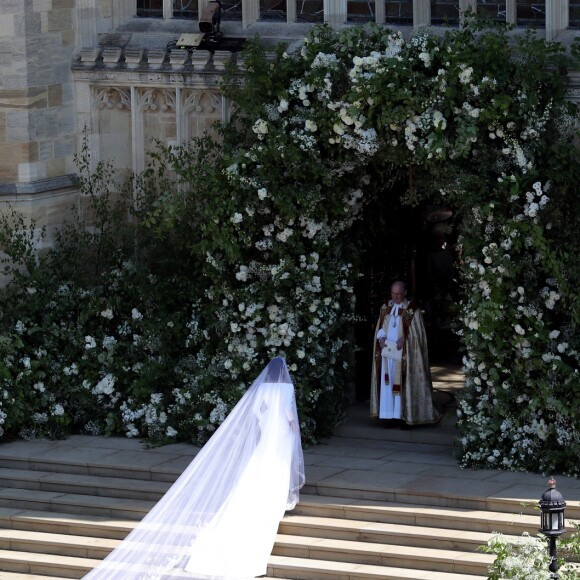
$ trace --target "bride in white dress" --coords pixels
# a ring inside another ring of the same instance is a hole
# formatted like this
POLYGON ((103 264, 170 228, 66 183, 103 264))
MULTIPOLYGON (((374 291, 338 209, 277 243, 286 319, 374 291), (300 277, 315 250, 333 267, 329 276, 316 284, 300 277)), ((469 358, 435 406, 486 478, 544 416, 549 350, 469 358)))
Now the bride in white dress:
POLYGON ((96 568, 84 578, 92 580, 159 580, 167 579, 244 580, 265 574, 279 524, 285 510, 294 508, 299 499, 299 489, 304 483, 304 467, 294 390, 284 359, 277 357, 269 363, 205 446, 167 493, 124 541, 96 568))

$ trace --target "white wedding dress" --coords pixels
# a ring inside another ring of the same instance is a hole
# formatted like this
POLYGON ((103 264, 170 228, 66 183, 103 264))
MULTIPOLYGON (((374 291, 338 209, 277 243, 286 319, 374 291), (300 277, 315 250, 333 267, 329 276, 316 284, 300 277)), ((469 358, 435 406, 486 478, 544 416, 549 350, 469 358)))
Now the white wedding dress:
POLYGON ((304 483, 304 467, 294 389, 284 360, 279 357, 270 362, 195 459, 160 501, 126 539, 96 568, 84 578, 92 580, 153 580, 176 579, 223 580, 246 580, 265 574, 279 524, 285 510, 293 508, 298 501, 299 489, 304 483))

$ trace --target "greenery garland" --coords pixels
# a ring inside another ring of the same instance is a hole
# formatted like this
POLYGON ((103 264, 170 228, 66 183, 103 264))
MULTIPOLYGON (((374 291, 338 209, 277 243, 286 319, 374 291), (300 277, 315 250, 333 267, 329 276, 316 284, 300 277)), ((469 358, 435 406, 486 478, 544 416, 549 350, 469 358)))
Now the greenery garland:
MULTIPOLYGON (((578 152, 571 144, 578 125, 578 113, 564 100, 567 58, 561 45, 472 24, 439 36, 424 29, 409 38, 377 26, 353 27, 337 32, 326 26, 315 27, 298 53, 288 55, 281 47, 273 59, 257 41, 244 53, 242 84, 237 70, 230 70, 223 90, 240 111, 216 142, 205 138, 186 148, 162 150, 131 189, 140 191, 129 231, 139 244, 103 243, 117 232, 110 214, 86 243, 116 266, 100 273, 99 285, 76 282, 43 284, 42 297, 54 287, 50 302, 60 314, 47 321, 25 301, 39 289, 18 272, 10 292, 11 315, 5 302, 4 364, 5 392, 0 415, 7 433, 40 434, 59 417, 82 429, 148 437, 154 441, 185 439, 203 440, 222 420, 269 356, 285 355, 296 380, 304 440, 313 442, 342 419, 342 388, 348 368, 347 330, 353 311, 352 288, 357 276, 357 241, 350 235, 371 197, 381 196, 396 206, 428 200, 452 205, 461 217, 464 294, 461 321, 466 387, 458 409, 462 465, 580 473, 576 459, 580 454, 576 325, 578 321, 576 233, 578 226, 578 152), (414 185, 403 198, 370 176, 394 176, 413 169, 414 185), (15 412, 24 401, 41 417, 15 412), (64 347, 60 329, 66 328, 75 347, 64 347), (38 386, 39 368, 51 385, 38 386), (99 408, 87 428, 90 406, 99 408)), ((94 175, 84 170, 83 188, 99 208, 104 190, 114 190, 104 166, 94 175)), ((20 253, 32 272, 47 270, 20 253)), ((64 253, 74 235, 58 245, 64 253)))

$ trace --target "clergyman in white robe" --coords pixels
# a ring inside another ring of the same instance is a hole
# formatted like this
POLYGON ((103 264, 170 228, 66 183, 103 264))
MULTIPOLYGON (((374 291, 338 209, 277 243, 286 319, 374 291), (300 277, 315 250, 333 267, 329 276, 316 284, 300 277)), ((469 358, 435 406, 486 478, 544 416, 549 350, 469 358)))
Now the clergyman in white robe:
POLYGON ((406 288, 403 282, 394 282, 391 289, 392 300, 382 307, 375 330, 370 400, 370 416, 382 419, 401 419, 409 425, 436 423, 440 418, 440 414, 434 406, 432 395, 432 384, 428 358, 427 339, 421 311, 416 302, 406 299, 406 288))

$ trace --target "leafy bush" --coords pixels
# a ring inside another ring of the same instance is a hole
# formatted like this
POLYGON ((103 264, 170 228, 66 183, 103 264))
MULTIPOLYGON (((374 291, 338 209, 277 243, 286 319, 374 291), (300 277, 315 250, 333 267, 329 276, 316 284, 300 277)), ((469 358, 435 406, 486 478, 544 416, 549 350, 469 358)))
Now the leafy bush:
MULTIPOLYGON (((488 580, 497 580, 501 578, 519 580, 549 580, 553 576, 548 568, 551 562, 549 554, 547 537, 543 536, 534 537, 524 533, 522 537, 508 542, 502 534, 495 534, 481 550, 497 556, 488 573, 488 580)), ((580 553, 580 525, 572 524, 574 529, 571 535, 558 542, 560 557, 558 561, 559 568, 558 572, 561 580, 578 580, 580 576, 580 565, 577 558, 580 553)))
POLYGON ((462 465, 580 473, 579 410, 574 398, 579 386, 577 325, 579 320, 577 242, 580 165, 573 140, 578 128, 578 112, 564 100, 568 61, 561 45, 537 40, 533 34, 511 37, 505 29, 485 29, 476 22, 440 37, 421 30, 409 39, 378 26, 353 27, 337 32, 324 25, 313 29, 299 52, 287 55, 280 47, 273 61, 258 42, 250 43, 243 61, 245 81, 231 68, 222 92, 235 103, 238 111, 217 142, 208 137, 179 148, 159 148, 148 169, 124 188, 114 183, 112 168, 102 165, 91 173, 87 150, 79 159, 82 191, 89 203, 92 224, 80 221, 64 229, 54 249, 37 254, 34 226, 4 222, 0 241, 11 261, 12 282, 1 297, 4 327, 1 343, 4 379, 3 424, 6 434, 56 435, 70 429, 143 436, 153 441, 206 438, 221 421, 270 356, 285 355, 296 380, 303 438, 308 442, 330 432, 342 416, 342 386, 348 365, 348 325, 353 313, 353 284, 358 274, 360 240, 351 234, 370 200, 379 198, 387 208, 428 201, 453 206, 462 221, 464 303, 460 304, 466 387, 458 410, 462 465), (389 186, 403 173, 414 177, 405 196, 389 186))

